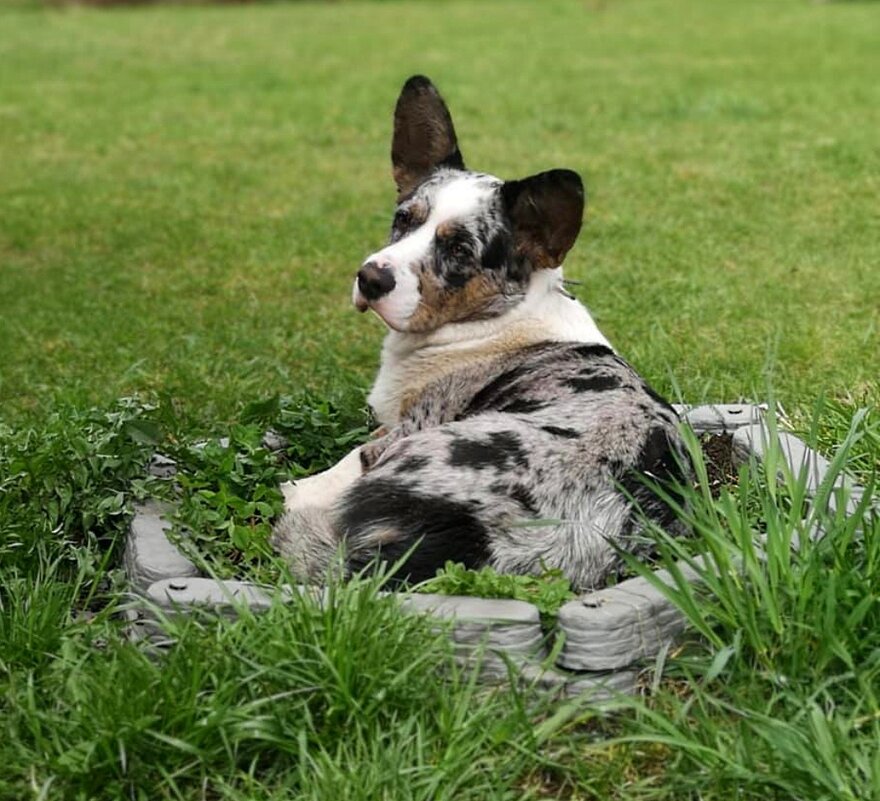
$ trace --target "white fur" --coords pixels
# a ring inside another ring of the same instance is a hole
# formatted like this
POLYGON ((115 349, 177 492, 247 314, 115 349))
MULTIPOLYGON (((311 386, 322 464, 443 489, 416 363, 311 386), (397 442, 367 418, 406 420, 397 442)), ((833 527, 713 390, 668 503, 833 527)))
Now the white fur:
POLYGON ((381 424, 391 427, 398 422, 401 404, 404 395, 425 384, 425 377, 432 380, 464 363, 502 352, 512 351, 542 341, 579 342, 612 346, 599 330, 588 311, 582 304, 565 293, 562 284, 562 268, 538 270, 533 274, 524 300, 509 311, 497 317, 479 321, 449 324, 423 335, 390 330, 383 344, 380 370, 368 399, 381 424))
POLYGON ((306 508, 330 509, 347 488, 362 475, 362 464, 360 458, 360 448, 351 452, 332 467, 320 473, 292 482, 286 482, 281 485, 281 490, 284 496, 286 512, 299 511, 306 508))
MULTIPOLYGON (((395 287, 391 292, 369 305, 391 329, 400 330, 416 310, 420 302, 418 277, 412 269, 412 264, 420 262, 432 245, 438 226, 445 222, 462 219, 480 208, 482 199, 493 191, 493 177, 466 175, 441 187, 436 196, 429 216, 423 224, 396 242, 370 255, 364 263, 374 262, 380 267, 390 269, 395 279, 395 287)), ((367 304, 354 280, 353 303, 359 308, 365 308, 367 304)), ((496 183, 501 183, 500 179, 494 179, 496 183)))
MULTIPOLYGON (((360 309, 371 308, 391 329, 400 330, 416 310, 420 302, 419 284, 418 279, 414 272, 407 268, 392 270, 395 277, 395 288, 391 292, 368 304, 360 291, 356 278, 353 289, 353 304, 360 309)), ((381 261, 376 262, 381 266, 387 266, 381 261)))

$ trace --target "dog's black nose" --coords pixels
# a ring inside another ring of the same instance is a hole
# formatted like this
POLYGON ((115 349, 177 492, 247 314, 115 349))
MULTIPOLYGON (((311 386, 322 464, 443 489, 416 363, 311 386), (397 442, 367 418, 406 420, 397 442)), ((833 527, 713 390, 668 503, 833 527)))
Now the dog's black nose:
POLYGON ((357 275, 358 288, 365 298, 370 301, 376 300, 394 289, 395 281, 392 271, 386 267, 381 267, 375 262, 370 261, 364 264, 357 275))

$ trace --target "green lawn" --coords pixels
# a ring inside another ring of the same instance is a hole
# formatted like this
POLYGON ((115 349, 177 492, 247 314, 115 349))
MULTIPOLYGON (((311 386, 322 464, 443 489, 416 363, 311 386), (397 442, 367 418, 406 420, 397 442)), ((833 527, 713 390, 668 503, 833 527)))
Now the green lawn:
POLYGON ((441 799, 880 801, 880 520, 864 507, 853 519, 819 519, 831 536, 793 556, 788 542, 805 536, 803 486, 792 476, 778 486, 751 472, 718 501, 694 493, 688 514, 700 548, 721 568, 708 596, 675 595, 694 625, 694 637, 645 671, 646 698, 601 708, 583 702, 549 705, 525 691, 488 693, 452 667, 446 639, 376 595, 376 581, 335 588, 337 604, 304 603, 232 622, 210 616, 172 627, 178 644, 159 659, 125 638, 118 613, 124 605, 117 547, 134 499, 170 488, 143 478, 150 453, 158 446, 187 463, 184 512, 202 537, 222 534, 261 569, 260 545, 277 506, 278 466, 258 442, 269 423, 293 436, 292 470, 309 471, 332 461, 363 433, 362 395, 376 367, 381 326, 348 306, 356 266, 385 238, 393 199, 389 162, 391 111, 402 81, 415 71, 430 75, 448 98, 468 164, 509 178, 564 165, 584 174, 590 198, 587 223, 566 269, 608 337, 660 391, 690 401, 778 398, 805 435, 873 490, 880 467, 880 58, 880 5, 870 2, 627 0, 484 2, 314 2, 99 10, 42 8, 31 0, 0 2, 0 766, 0 800, 441 799), (205 434, 231 434, 229 447, 192 448, 205 434), (757 530, 767 538, 765 555, 750 547, 757 530))
POLYGON ((509 177, 565 165, 584 173, 591 201, 584 233, 567 267, 607 335, 658 387, 694 400, 766 396, 767 375, 785 403, 808 406, 818 393, 856 390, 877 375, 880 308, 880 97, 877 7, 870 3, 541 2, 537 3, 287 3, 267 6, 3 12, 0 42, 0 339, 4 344, 0 401, 7 416, 47 409, 55 399, 102 403, 133 391, 167 390, 206 421, 230 417, 250 395, 368 381, 375 367, 381 324, 357 315, 347 304, 353 271, 385 237, 393 198, 388 161, 391 110, 402 79, 417 70, 431 75, 448 97, 467 159, 476 167, 509 177))

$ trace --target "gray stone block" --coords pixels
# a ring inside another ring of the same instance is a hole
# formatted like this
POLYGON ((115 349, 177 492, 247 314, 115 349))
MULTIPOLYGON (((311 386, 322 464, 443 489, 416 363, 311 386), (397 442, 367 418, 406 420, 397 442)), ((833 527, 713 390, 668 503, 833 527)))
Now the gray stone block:
POLYGON ((234 612, 238 606, 245 606, 256 612, 264 611, 271 605, 272 599, 271 591, 249 582, 237 581, 224 581, 200 577, 182 576, 159 580, 150 585, 143 594, 146 600, 162 610, 173 611, 185 611, 191 608, 207 608, 224 612, 234 612))
POLYGON ((134 589, 143 592, 156 581, 171 577, 188 577, 198 575, 199 570, 190 560, 186 558, 168 538, 166 532, 172 527, 163 517, 169 510, 168 506, 158 501, 150 500, 137 507, 126 538, 123 560, 125 571, 134 589))
POLYGON ((451 635, 461 662, 471 665, 479 664, 482 679, 489 681, 505 679, 509 672, 509 665, 518 666, 529 660, 542 658, 545 652, 544 645, 546 637, 542 629, 538 609, 531 604, 520 601, 412 593, 401 596, 402 609, 413 613, 428 614, 438 619, 451 621, 451 635))
POLYGON ((412 611, 429 612, 436 617, 445 619, 452 618, 477 622, 513 624, 540 625, 540 613, 535 606, 524 601, 430 594, 410 593, 403 597, 404 608, 412 611))
POLYGON ((673 407, 696 434, 711 433, 730 433, 744 426, 752 425, 761 422, 764 418, 766 407, 752 404, 715 404, 695 406, 679 405, 673 407))
POLYGON ((572 672, 551 668, 547 668, 534 664, 527 664, 522 666, 519 677, 522 684, 534 687, 544 692, 553 693, 561 698, 573 698, 585 696, 592 702, 597 702, 609 700, 618 694, 633 694, 637 691, 640 672, 634 669, 602 672, 572 672))
MULTIPOLYGON (((558 614, 558 625, 566 637, 557 664, 561 667, 571 670, 605 671, 625 668, 654 657, 660 649, 681 634, 686 625, 684 616, 665 595, 645 578, 635 577, 615 586, 590 593, 563 606, 558 614)), ((697 581, 698 573, 685 565, 679 567, 687 581, 697 581)), ((671 585, 675 582, 667 571, 656 571, 655 575, 666 584, 671 585)))

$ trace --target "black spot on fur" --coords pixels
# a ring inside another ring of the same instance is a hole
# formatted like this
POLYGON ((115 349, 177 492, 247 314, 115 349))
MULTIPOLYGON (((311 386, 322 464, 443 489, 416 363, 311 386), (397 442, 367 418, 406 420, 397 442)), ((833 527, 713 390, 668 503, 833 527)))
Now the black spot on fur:
POLYGON ((681 472, 679 464, 669 439, 668 433, 662 427, 653 427, 648 434, 637 458, 635 466, 640 471, 652 474, 659 478, 681 477, 681 472))
POLYGON ((449 465, 453 467, 467 466, 479 470, 488 467, 503 467, 495 461, 495 454, 488 452, 483 443, 478 441, 456 438, 450 445, 449 465))
POLYGON ((543 426, 541 429, 552 435, 572 439, 578 438, 581 434, 577 431, 569 428, 564 428, 553 426, 543 426))
POLYGON ((613 352, 609 347, 602 345, 595 344, 593 345, 579 345, 573 348, 573 352, 582 357, 593 359, 598 357, 613 356, 613 352))
POLYGON ((492 432, 489 438, 492 447, 505 454, 516 464, 522 467, 527 467, 529 464, 528 454, 523 447, 522 442, 519 436, 513 432, 508 431, 492 432))
POLYGON ((538 513, 537 502, 533 495, 526 486, 520 484, 516 484, 509 489, 509 496, 522 506, 524 510, 531 514, 535 515, 538 513))
POLYGON ((522 255, 515 255, 509 260, 507 274, 511 280, 523 283, 529 278, 533 271, 532 265, 528 258, 522 255))
POLYGON ((529 367, 525 365, 520 365, 499 375, 476 393, 462 416, 464 416, 491 409, 495 410, 506 401, 508 396, 515 385, 530 373, 529 367))
POLYGON ((642 382, 642 387, 648 395, 665 409, 671 412, 677 421, 678 417, 675 411, 666 399, 660 395, 651 387, 646 382, 642 382))
POLYGON ((466 270, 450 270, 445 276, 447 285, 453 288, 458 289, 462 288, 467 282, 472 275, 472 273, 466 270))
POLYGON ((526 399, 515 399, 501 405, 498 410, 513 414, 527 414, 544 409, 549 403, 533 399, 526 399))
POLYGON ((508 232, 498 232, 491 239, 484 250, 481 259, 482 267, 487 270, 496 270, 503 266, 509 259, 510 255, 511 243, 508 232))
POLYGON ((513 369, 503 374, 489 384, 476 394, 460 417, 466 417, 473 414, 488 410, 527 414, 545 408, 548 402, 541 400, 520 396, 518 385, 521 381, 526 384, 532 376, 531 366, 525 365, 513 369))
POLYGON ((685 452, 671 442, 667 431, 661 427, 654 427, 649 431, 633 466, 620 477, 620 485, 634 500, 643 513, 663 527, 669 529, 677 520, 673 510, 654 488, 660 488, 677 504, 682 505, 684 500, 675 485, 686 483, 690 468, 685 452))
POLYGON ((408 473, 420 470, 429 465, 431 461, 430 457, 423 455, 417 455, 413 454, 398 461, 395 466, 396 473, 408 473))
POLYGON ((478 470, 493 467, 499 470, 508 470, 515 466, 528 466, 528 458, 519 437, 512 432, 491 432, 486 440, 477 440, 457 438, 451 442, 449 463, 450 467, 468 467, 478 470))
POLYGON ((401 559, 413 548, 391 583, 419 582, 432 577, 449 560, 477 569, 489 559, 488 532, 470 505, 454 501, 439 495, 421 494, 387 479, 377 479, 358 482, 347 494, 340 523, 349 549, 348 565, 355 572, 377 561, 392 563, 401 559), (370 544, 370 533, 387 525, 395 535, 376 545, 370 544))
POLYGON ((621 380, 615 376, 599 375, 587 378, 577 377, 569 378, 564 381, 565 385, 569 387, 578 393, 585 392, 601 392, 619 388, 621 385, 621 380))

